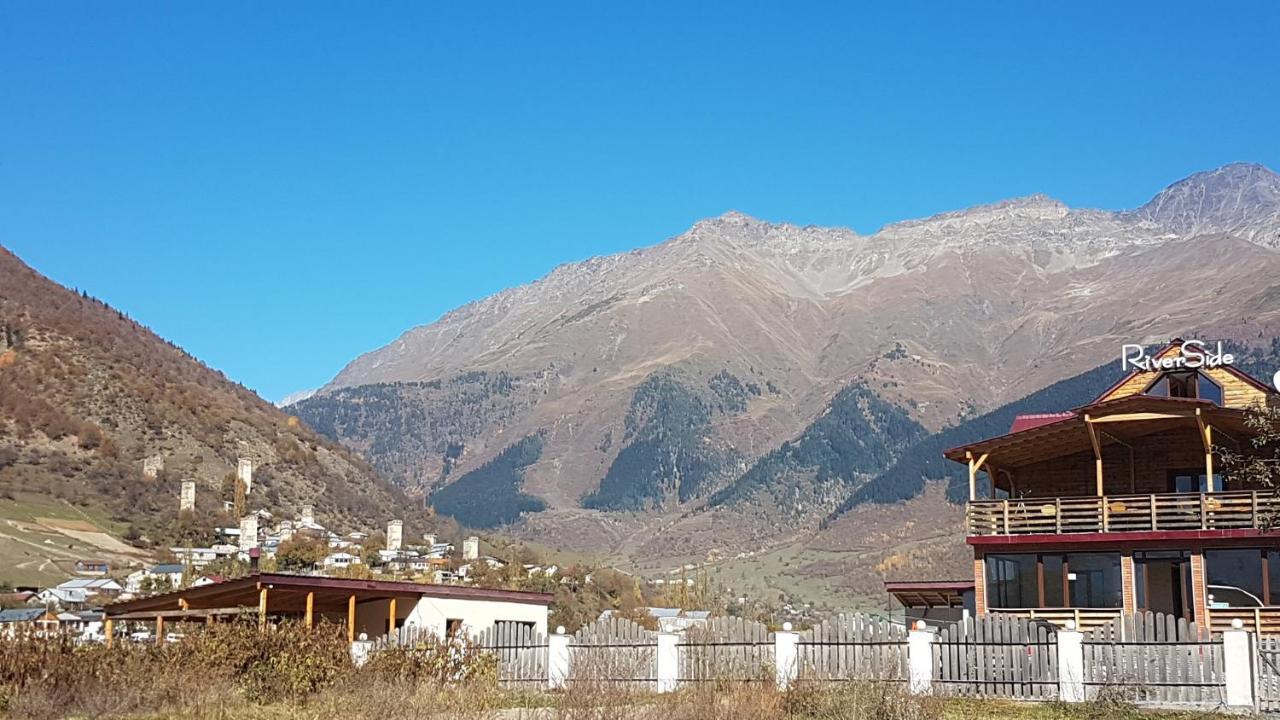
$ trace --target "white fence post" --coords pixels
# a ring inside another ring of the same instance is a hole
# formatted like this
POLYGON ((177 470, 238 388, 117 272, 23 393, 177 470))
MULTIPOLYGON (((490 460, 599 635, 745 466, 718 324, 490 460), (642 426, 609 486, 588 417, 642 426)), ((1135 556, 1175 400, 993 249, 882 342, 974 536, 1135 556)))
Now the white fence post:
POLYGON ((1086 690, 1084 676, 1083 634, 1077 630, 1074 621, 1067 621, 1065 629, 1059 630, 1056 635, 1057 641, 1057 653, 1059 680, 1059 698, 1061 702, 1070 703, 1086 702, 1086 690))
POLYGON ((933 632, 926 629, 924 621, 919 621, 914 629, 910 630, 908 634, 908 647, 909 693, 922 695, 931 693, 932 689, 933 663, 933 654, 932 647, 935 637, 933 632))
POLYGON ((1254 703, 1253 696, 1252 640, 1250 633, 1242 629, 1243 623, 1239 618, 1232 620, 1232 629, 1223 633, 1223 665, 1226 705, 1232 707, 1252 707, 1254 703))
POLYGON ((678 688, 679 676, 679 651, 678 646, 679 636, 671 633, 658 633, 657 638, 655 677, 657 681, 657 693, 664 693, 673 692, 678 688))
POLYGON ((776 684, 779 689, 786 690, 798 676, 798 652, 799 634, 792 631, 791 623, 785 622, 781 631, 775 633, 775 650, 776 684))
POLYGON ((548 687, 553 690, 560 690, 566 688, 570 670, 570 637, 565 635, 563 626, 558 626, 554 634, 548 637, 548 660, 547 664, 548 680, 548 687))

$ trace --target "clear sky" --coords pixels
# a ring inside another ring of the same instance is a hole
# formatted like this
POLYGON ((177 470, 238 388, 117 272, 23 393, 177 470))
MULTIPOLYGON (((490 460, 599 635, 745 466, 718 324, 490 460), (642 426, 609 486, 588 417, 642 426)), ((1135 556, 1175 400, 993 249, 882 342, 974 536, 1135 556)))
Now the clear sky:
POLYGON ((705 217, 736 209, 770 220, 849 226, 868 233, 885 223, 1033 192, 1044 192, 1075 206, 1130 208, 1192 171, 1246 159, 1280 169, 1280 3, 1130 2, 990 3, 863 4, 663 2, 334 2, 0 2, 0 241, 54 280, 99 296, 269 399, 324 383, 351 359, 458 305, 540 276, 557 264, 657 243, 705 217))

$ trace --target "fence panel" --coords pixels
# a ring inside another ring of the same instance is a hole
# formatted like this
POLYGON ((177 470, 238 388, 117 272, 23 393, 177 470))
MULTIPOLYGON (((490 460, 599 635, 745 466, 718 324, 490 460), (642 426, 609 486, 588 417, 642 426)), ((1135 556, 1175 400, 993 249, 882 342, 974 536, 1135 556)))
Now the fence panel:
POLYGON ((1280 712, 1280 636, 1272 635, 1270 636, 1256 636, 1255 679, 1255 687, 1256 699, 1260 710, 1264 712, 1280 712))
POLYGON ((1051 624, 1011 615, 993 614, 978 618, 972 618, 942 627, 933 644, 933 679, 935 687, 944 694, 984 697, 1003 697, 1033 700, 1049 700, 1058 698, 1057 640, 1055 627, 1051 624))
POLYGON ((1084 638, 1084 667, 1086 690, 1089 698, 1112 698, 1130 702, 1156 705, 1214 707, 1224 702, 1223 647, 1220 638, 1215 640, 1195 623, 1170 615, 1149 612, 1125 616, 1089 631, 1084 638))
POLYGON ((907 651, 907 629, 886 620, 861 614, 842 614, 800 634, 799 640, 797 676, 798 680, 877 680, 905 682, 908 676, 907 651))
POLYGON ((611 617, 598 620, 583 627, 573 634, 569 648, 570 660, 569 683, 606 683, 625 686, 640 690, 653 689, 656 685, 656 663, 657 633, 625 618, 611 617))
POLYGON ((773 635, 763 624, 741 618, 721 617, 711 619, 705 626, 688 628, 677 646, 679 662, 678 675, 680 682, 775 680, 775 643, 773 635))
POLYGON ((476 642, 479 648, 495 656, 498 663, 498 681, 503 687, 520 688, 538 688, 547 682, 548 639, 532 627, 518 623, 499 623, 481 633, 476 642))

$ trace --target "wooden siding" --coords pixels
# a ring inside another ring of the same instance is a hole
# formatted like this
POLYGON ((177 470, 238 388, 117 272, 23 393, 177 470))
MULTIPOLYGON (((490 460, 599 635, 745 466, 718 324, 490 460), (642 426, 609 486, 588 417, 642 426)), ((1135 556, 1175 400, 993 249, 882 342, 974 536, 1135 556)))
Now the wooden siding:
MULTIPOLYGON (((1232 371, 1222 368, 1207 368, 1200 371, 1219 385, 1223 390, 1223 407, 1242 409, 1255 405, 1263 405, 1269 402, 1268 393, 1256 386, 1242 379, 1232 371)), ((1100 397, 1095 402, 1107 401, 1139 394, 1143 392, 1161 373, 1157 372, 1134 371, 1118 385, 1100 397)), ((1157 357, 1177 356, 1181 354, 1181 346, 1170 346, 1159 353, 1157 357)))
MULTIPOLYGON (((1134 442, 1131 459, 1129 448, 1117 443, 1105 444, 1102 449, 1103 461, 1104 494, 1149 493, 1163 493, 1168 491, 1168 470, 1203 470, 1205 463, 1204 446, 1197 430, 1190 426, 1140 438, 1134 442)), ((1016 497, 1065 497, 1095 494, 1095 469, 1093 451, 1088 450, 1015 468, 1006 468, 1013 473, 1016 497)), ((997 453, 993 453, 990 462, 1004 470, 997 453)))

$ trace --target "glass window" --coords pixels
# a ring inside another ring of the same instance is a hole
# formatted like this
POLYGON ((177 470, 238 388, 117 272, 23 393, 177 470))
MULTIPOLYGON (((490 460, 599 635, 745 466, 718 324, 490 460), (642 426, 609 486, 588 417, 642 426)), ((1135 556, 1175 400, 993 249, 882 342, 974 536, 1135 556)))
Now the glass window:
POLYGON ((1067 555, 1069 595, 1071 606, 1079 608, 1109 608, 1122 607, 1122 590, 1120 560, 1120 553, 1073 553, 1067 555))
POLYGON ((1067 603, 1064 593, 1064 572, 1063 557, 1059 555, 1044 555, 1042 559, 1043 567, 1044 589, 1043 607, 1065 607, 1067 603))
POLYGON ((1204 554, 1207 590, 1210 608, 1235 607, 1256 607, 1264 605, 1263 570, 1263 555, 1259 549, 1208 550, 1204 554))
POLYGON ((1280 605, 1280 550, 1269 550, 1267 554, 1268 584, 1268 594, 1266 598, 1267 605, 1273 606, 1280 605))
POLYGON ((1208 400, 1218 405, 1223 405, 1223 392, 1221 387, 1211 379, 1202 374, 1197 374, 1197 397, 1202 400, 1208 400))
POLYGON ((988 606, 995 608, 1033 608, 1038 606, 1037 556, 1033 554, 1018 554, 1014 555, 988 555, 985 560, 988 595, 988 606))
POLYGON ((1169 388, 1169 381, 1167 376, 1163 376, 1153 385, 1147 390, 1146 394, 1153 396, 1168 397, 1170 393, 1169 388))

